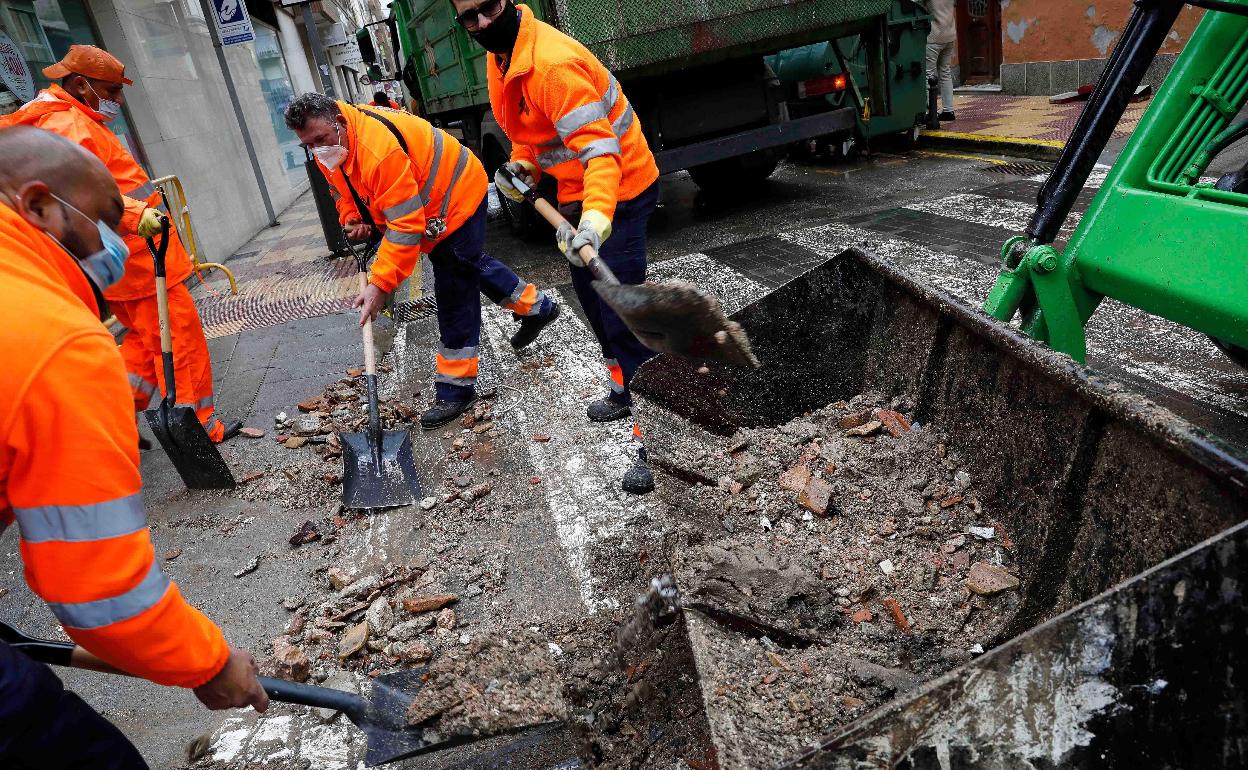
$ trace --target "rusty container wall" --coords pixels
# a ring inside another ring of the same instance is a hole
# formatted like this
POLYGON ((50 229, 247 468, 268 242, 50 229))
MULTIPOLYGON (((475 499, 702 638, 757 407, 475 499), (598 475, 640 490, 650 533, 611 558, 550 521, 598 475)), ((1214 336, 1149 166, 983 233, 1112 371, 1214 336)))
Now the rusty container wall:
POLYGON ((711 366, 710 374, 699 374, 690 363, 664 356, 645 364, 634 380, 638 416, 666 505, 676 512, 688 507, 688 487, 665 474, 666 458, 688 453, 691 443, 712 458, 725 451, 736 427, 780 425, 801 414, 866 391, 912 396, 918 423, 941 432, 975 478, 983 506, 1012 535, 1021 583, 1023 607, 997 645, 1248 519, 1248 464, 1245 459, 1165 410, 1036 343, 947 294, 919 284, 887 262, 852 249, 733 315, 750 335, 764 368, 754 372, 711 366))

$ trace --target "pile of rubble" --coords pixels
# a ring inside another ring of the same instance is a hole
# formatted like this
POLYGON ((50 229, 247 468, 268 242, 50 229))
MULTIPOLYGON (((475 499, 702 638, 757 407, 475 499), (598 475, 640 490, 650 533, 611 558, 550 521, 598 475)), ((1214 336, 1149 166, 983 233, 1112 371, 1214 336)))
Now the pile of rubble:
POLYGON ((731 468, 713 485, 696 485, 689 496, 693 506, 675 515, 703 522, 701 529, 686 525, 686 542, 673 550, 673 564, 688 607, 700 610, 689 620, 704 650, 699 657, 703 692, 709 708, 726 719, 760 762, 784 759, 805 744, 984 651, 1009 625, 1020 602, 1008 533, 981 507, 972 478, 939 436, 911 422, 905 400, 867 394, 825 408, 776 428, 742 430, 734 438, 728 457, 689 456, 687 474, 705 476, 710 467, 731 468))

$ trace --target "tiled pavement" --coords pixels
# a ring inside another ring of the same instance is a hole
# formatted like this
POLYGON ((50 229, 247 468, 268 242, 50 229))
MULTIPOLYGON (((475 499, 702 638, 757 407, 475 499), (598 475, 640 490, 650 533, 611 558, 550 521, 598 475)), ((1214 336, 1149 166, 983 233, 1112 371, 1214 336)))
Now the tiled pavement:
MULTIPOLYGON (((1044 96, 1013 96, 998 94, 960 93, 955 95, 956 121, 942 125, 943 130, 957 133, 1020 139, 1065 141, 1069 136, 1086 102, 1053 105, 1044 96)), ((1123 118, 1115 129, 1113 138, 1129 137, 1148 106, 1149 102, 1128 105, 1123 118)))

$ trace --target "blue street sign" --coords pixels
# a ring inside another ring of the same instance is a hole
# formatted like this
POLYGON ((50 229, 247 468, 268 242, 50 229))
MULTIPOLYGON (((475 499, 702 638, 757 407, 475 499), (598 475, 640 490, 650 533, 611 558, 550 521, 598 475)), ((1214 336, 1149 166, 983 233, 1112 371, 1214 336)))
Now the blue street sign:
POLYGON ((216 26, 223 46, 229 46, 251 42, 255 40, 254 30, 244 0, 210 0, 210 4, 214 22, 216 26))

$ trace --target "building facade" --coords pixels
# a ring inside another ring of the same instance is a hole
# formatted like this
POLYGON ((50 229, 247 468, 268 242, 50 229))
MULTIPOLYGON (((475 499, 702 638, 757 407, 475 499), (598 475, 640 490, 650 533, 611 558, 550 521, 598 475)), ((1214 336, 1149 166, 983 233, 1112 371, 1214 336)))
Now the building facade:
MULTIPOLYGON (((960 81, 970 84, 998 82, 1006 94, 1049 95, 1075 90, 1081 85, 1094 82, 1102 72, 1105 61, 1129 19, 1133 4, 1132 0, 972 0, 957 0, 958 42, 957 58, 960 81)), ((1158 85, 1200 20, 1202 11, 1188 6, 1182 13, 1144 82, 1158 85)))
MULTIPOLYGON (((218 260, 231 254, 269 222, 228 93, 224 74, 217 59, 200 0, 0 0, 0 115, 14 111, 48 83, 40 70, 62 57, 72 43, 102 46, 124 62, 134 85, 127 87, 124 112, 109 124, 153 178, 175 173, 184 185, 201 246, 209 259, 218 260)), ((256 41, 224 48, 224 55, 260 165, 263 183, 276 212, 280 212, 308 189, 304 152, 281 118, 285 107, 299 93, 322 90, 300 5, 285 9, 265 0, 246 1, 256 41)), ((329 47, 331 76, 338 97, 366 102, 371 96, 363 65, 329 47)), ((334 2, 312 3, 318 34, 334 40, 336 26, 345 49, 361 19, 334 2)))

